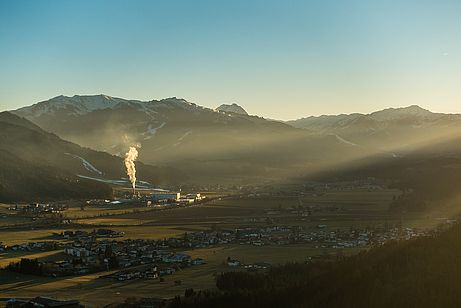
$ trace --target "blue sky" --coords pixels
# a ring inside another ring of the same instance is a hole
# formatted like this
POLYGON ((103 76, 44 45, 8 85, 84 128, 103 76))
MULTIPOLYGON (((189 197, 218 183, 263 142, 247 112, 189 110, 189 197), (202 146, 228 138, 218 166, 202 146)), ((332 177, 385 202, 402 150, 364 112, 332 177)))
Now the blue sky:
POLYGON ((309 115, 361 112, 368 112, 383 108, 417 104, 435 111, 461 113, 461 1, 427 0, 374 1, 370 0, 265 1, 186 1, 140 1, 94 0, 90 1, 0 0, 0 109, 5 110, 27 105, 59 95, 90 94, 105 94, 119 97, 146 100, 177 96, 211 108, 223 103, 238 102, 251 113, 278 119, 291 119, 309 115))

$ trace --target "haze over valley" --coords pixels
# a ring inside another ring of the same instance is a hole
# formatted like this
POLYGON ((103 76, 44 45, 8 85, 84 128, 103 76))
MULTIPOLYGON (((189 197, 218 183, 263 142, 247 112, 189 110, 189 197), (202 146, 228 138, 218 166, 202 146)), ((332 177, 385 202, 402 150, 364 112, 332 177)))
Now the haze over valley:
POLYGON ((0 8, 0 308, 56 307, 73 308, 310 308, 406 308, 461 307, 461 115, 461 22, 461 3, 454 1, 276 1, 196 1, 114 0, 44 1, 2 0, 0 8))
MULTIPOLYGON (((290 182, 328 172, 338 171, 347 166, 369 166, 373 161, 379 169, 379 164, 408 164, 409 157, 417 156, 421 159, 444 159, 451 155, 451 160, 457 160, 459 132, 461 127, 461 115, 434 113, 415 105, 399 108, 391 108, 369 114, 357 114, 330 116, 308 117, 286 122, 267 119, 246 113, 242 107, 234 103, 234 109, 225 108, 209 109, 183 99, 173 98, 145 102, 115 98, 105 95, 83 96, 76 95, 72 97, 60 96, 12 111, 20 119, 6 113, 4 115, 33 127, 33 123, 62 138, 86 147, 111 154, 110 160, 118 161, 114 156, 123 157, 128 146, 135 144, 141 146, 139 160, 157 169, 157 177, 142 174, 146 180, 157 186, 164 184, 194 183, 206 186, 214 184, 229 185, 248 184, 257 185, 290 182)), ((76 173, 97 178, 120 179, 123 170, 119 163, 107 170, 107 160, 101 163, 89 149, 86 154, 80 150, 60 150, 61 159, 71 161, 84 170, 72 170, 76 173), (85 161, 89 163, 92 168, 85 168, 85 161)), ((31 152, 41 155, 40 148, 31 152)), ((373 177, 380 178, 380 174, 372 173, 373 177)), ((20 151, 20 144, 15 150, 20 151)))

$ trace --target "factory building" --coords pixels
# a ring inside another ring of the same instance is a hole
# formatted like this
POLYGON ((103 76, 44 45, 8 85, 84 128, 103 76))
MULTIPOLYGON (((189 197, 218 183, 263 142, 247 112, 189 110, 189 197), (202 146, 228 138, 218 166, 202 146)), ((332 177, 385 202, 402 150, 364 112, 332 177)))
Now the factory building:
POLYGON ((162 202, 175 201, 175 202, 180 199, 180 193, 172 192, 160 191, 162 192, 156 192, 152 193, 151 198, 153 202, 162 202))
POLYGON ((192 203, 200 201, 204 199, 204 196, 200 196, 202 195, 198 193, 193 193, 195 194, 188 194, 184 196, 181 196, 179 200, 180 203, 192 203))

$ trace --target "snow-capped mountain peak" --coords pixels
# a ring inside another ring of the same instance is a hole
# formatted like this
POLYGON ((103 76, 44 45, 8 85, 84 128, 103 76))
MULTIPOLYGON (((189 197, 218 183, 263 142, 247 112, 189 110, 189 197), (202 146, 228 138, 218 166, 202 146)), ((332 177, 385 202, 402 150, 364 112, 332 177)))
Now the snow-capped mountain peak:
POLYGON ((427 118, 435 114, 430 111, 425 109, 417 105, 410 105, 412 106, 397 108, 390 108, 375 112, 370 114, 370 117, 378 121, 384 121, 395 120, 400 119, 406 117, 410 117, 427 118))
POLYGON ((59 112, 65 113, 67 115, 82 115, 97 110, 110 108, 114 108, 120 104, 131 103, 139 104, 142 101, 128 100, 113 97, 101 94, 102 95, 87 95, 83 96, 77 95, 70 97, 62 95, 53 98, 49 100, 40 102, 31 106, 20 108, 15 112, 19 114, 31 118, 39 117, 44 114, 53 114, 59 112))
POLYGON ((244 108, 235 103, 231 103, 233 104, 223 104, 216 108, 217 111, 230 112, 239 114, 248 115, 244 108))

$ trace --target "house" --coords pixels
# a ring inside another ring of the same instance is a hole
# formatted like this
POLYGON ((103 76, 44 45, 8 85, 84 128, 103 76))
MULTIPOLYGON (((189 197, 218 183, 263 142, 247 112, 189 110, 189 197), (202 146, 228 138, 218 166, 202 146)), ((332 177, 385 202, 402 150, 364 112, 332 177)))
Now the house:
POLYGON ((78 300, 59 300, 47 297, 42 297, 40 296, 35 298, 28 301, 21 300, 11 299, 7 302, 7 307, 10 308, 43 307, 46 308, 56 307, 71 308, 84 308, 85 306, 81 304, 78 300))
POLYGON ((94 232, 96 236, 101 237, 122 237, 124 234, 124 232, 120 232, 108 229, 99 229, 94 232))
POLYGON ((150 279, 156 279, 160 276, 158 274, 157 267, 155 266, 150 269, 146 271, 145 272, 145 278, 150 279))
POLYGON ((68 247, 64 249, 64 253, 75 257, 89 257, 91 253, 90 251, 84 248, 74 247, 68 247))
POLYGON ((254 268, 259 269, 267 269, 271 267, 271 264, 266 262, 258 262, 260 263, 255 263, 254 266, 254 268))
POLYGON ((151 196, 153 202, 159 202, 163 201, 165 202, 172 201, 174 202, 180 199, 180 193, 164 191, 159 191, 161 192, 154 192, 151 196))
POLYGON ((164 269, 160 269, 158 273, 159 273, 160 276, 169 275, 174 274, 176 270, 173 268, 162 268, 164 269))
POLYGON ((193 265, 201 265, 206 264, 205 260, 201 258, 197 258, 191 261, 192 266, 193 265))
POLYGON ((237 267, 241 265, 240 261, 231 259, 228 259, 227 261, 227 265, 230 267, 237 267))
POLYGON ((188 194, 186 195, 186 199, 193 199, 195 201, 200 201, 205 198, 204 197, 203 195, 202 197, 200 193, 195 193, 193 194, 188 194))
POLYGON ((168 255, 163 257, 162 261, 168 263, 176 263, 189 262, 191 259, 192 258, 188 255, 180 253, 176 253, 178 254, 168 255))
POLYGON ((191 204, 195 202, 195 199, 193 198, 192 198, 183 197, 179 198, 178 202, 182 204, 191 204))

